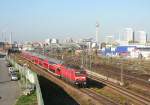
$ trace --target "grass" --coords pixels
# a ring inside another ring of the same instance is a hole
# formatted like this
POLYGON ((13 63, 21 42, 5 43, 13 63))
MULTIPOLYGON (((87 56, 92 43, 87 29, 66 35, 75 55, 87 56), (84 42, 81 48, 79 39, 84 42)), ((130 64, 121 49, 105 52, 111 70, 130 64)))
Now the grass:
POLYGON ((95 88, 94 90, 98 93, 110 98, 111 99, 116 101, 120 103, 120 104, 124 104, 127 100, 126 98, 118 94, 113 94, 112 92, 108 91, 109 90, 95 88))
POLYGON ((20 96, 18 100, 15 105, 37 105, 37 101, 36 92, 32 93, 31 95, 27 96, 24 95, 20 96))

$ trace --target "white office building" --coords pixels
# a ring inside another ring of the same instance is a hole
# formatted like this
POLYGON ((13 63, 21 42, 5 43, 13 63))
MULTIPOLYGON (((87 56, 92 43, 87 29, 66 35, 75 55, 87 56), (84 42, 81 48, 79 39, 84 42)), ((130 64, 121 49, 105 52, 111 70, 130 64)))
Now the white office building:
POLYGON ((45 39, 45 44, 49 44, 48 45, 51 43, 51 39, 49 38, 47 39, 45 39))
POLYGON ((58 44, 59 42, 59 40, 54 38, 51 39, 49 38, 45 40, 45 44, 49 44, 47 45, 52 44, 58 44))
POLYGON ((144 44, 146 43, 146 32, 144 31, 138 31, 137 34, 137 41, 139 41, 139 43, 144 44))
POLYGON ((107 43, 112 43, 114 39, 113 36, 106 36, 105 39, 107 43))
POLYGON ((127 41, 128 44, 129 41, 133 41, 133 29, 131 28, 125 28, 124 37, 124 41, 127 41))

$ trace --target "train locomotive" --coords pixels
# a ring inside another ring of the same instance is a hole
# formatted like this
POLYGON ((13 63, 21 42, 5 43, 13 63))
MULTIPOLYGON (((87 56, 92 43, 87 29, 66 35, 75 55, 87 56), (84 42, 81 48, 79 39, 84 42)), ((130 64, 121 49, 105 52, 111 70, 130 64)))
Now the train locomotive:
POLYGON ((43 68, 48 72, 60 78, 61 79, 62 79, 74 85, 82 86, 86 86, 87 82, 87 74, 85 69, 81 67, 69 64, 65 64, 62 60, 59 60, 51 58, 44 56, 43 56, 39 54, 28 52, 22 52, 22 56, 30 61, 35 64, 42 67, 43 68))

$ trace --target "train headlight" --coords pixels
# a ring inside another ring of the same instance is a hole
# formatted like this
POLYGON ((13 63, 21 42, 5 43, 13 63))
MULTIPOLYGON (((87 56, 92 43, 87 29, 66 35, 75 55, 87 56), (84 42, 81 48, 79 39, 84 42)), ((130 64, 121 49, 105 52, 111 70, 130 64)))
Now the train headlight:
POLYGON ((86 85, 86 82, 84 82, 84 85, 86 85))
POLYGON ((78 84, 78 82, 75 82, 75 84, 78 84))

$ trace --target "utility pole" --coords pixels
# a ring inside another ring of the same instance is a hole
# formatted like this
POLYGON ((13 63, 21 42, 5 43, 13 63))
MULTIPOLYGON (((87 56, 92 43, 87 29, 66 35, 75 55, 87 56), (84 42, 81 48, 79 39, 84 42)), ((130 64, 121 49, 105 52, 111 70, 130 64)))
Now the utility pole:
POLYGON ((123 61, 121 61, 121 85, 124 85, 123 74, 123 61))
POLYGON ((88 69, 88 49, 86 52, 86 66, 88 69))
MULTIPOLYGON (((106 65, 109 65, 109 57, 107 57, 107 61, 106 65)), ((107 81, 109 77, 109 71, 107 71, 107 81)))
POLYGON ((146 32, 146 44, 148 41, 148 34, 146 32))
POLYGON ((83 45, 82 53, 81 57, 82 55, 81 60, 81 65, 85 66, 84 65, 84 47, 83 45))
POLYGON ((90 71, 92 68, 92 63, 91 65, 92 61, 92 52, 91 43, 90 46, 90 50, 89 48, 90 52, 89 54, 90 56, 90 71))
POLYGON ((92 55, 90 53, 90 70, 92 70, 92 55))

